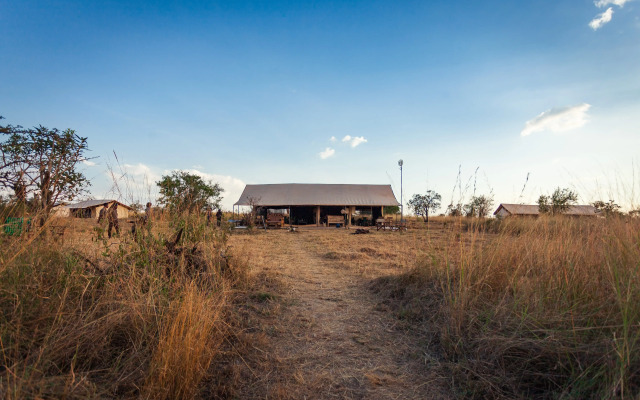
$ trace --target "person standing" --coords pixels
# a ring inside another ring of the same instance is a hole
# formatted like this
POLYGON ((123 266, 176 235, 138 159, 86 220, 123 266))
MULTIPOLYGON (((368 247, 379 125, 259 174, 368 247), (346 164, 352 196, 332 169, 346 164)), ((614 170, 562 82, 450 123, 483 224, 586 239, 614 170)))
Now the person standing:
POLYGON ((119 235, 120 233, 119 228, 118 215, 117 206, 117 202, 114 202, 112 206, 110 208, 108 212, 108 219, 109 223, 108 228, 108 237, 111 238, 112 236, 112 228, 115 228, 116 234, 119 235))
POLYGON ((143 225, 146 226, 149 224, 150 224, 152 216, 152 206, 151 202, 147 202, 145 210, 145 214, 143 220, 143 225))
POLYGON ((106 220, 107 218, 107 207, 105 206, 103 206, 100 211, 99 213, 99 217, 97 221, 97 222, 100 226, 101 221, 106 220))
POLYGON ((223 215, 221 209, 219 208, 216 214, 217 224, 218 227, 222 226, 221 225, 222 217, 223 215))
POLYGON ((98 240, 103 240, 103 236, 105 229, 105 223, 107 222, 108 218, 108 209, 107 205, 103 205, 99 212, 97 222, 98 226, 97 230, 98 240))
POLYGON ((206 225, 209 226, 212 222, 213 217, 213 213, 211 207, 207 207, 206 212, 206 225))

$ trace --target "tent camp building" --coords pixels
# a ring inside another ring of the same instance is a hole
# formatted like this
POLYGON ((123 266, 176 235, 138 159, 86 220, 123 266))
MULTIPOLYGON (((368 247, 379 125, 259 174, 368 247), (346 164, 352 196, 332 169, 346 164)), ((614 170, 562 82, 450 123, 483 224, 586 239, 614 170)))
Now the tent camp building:
POLYGON ((333 217, 344 216, 346 225, 351 225, 354 215, 364 215, 370 222, 384 216, 384 206, 400 206, 390 185, 346 184, 258 184, 256 185, 247 185, 239 199, 233 206, 248 206, 272 210, 287 210, 291 224, 321 226, 333 217))
MULTIPOLYGON (((501 203, 494 213, 494 216, 501 218, 512 216, 523 216, 536 217, 540 215, 539 206, 537 205, 515 204, 511 204, 501 203)), ((595 216, 599 215, 599 211, 594 206, 588 205, 572 205, 562 214, 569 216, 595 216)))
POLYGON ((111 207, 114 202, 118 203, 118 218, 128 218, 133 209, 130 207, 115 200, 103 199, 101 200, 89 200, 65 206, 60 209, 60 211, 56 212, 56 215, 61 216, 66 216, 82 218, 89 218, 98 219, 101 209, 106 207, 107 208, 111 207))

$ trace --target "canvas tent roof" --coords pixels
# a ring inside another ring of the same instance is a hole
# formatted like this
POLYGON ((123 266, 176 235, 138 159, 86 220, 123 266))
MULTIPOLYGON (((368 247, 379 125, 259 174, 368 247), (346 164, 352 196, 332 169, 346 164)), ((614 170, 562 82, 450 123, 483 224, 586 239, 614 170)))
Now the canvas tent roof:
MULTIPOLYGON (((512 215, 539 215, 539 205, 509 204, 503 204, 505 203, 499 205, 494 214, 495 215, 503 208, 512 215)), ((594 215, 598 214, 598 210, 594 207, 590 205, 573 205, 568 207, 570 208, 563 214, 566 215, 582 216, 594 215)))
MULTIPOLYGON (((100 200, 88 200, 65 206, 70 209, 77 209, 90 208, 107 204, 117 200, 113 200, 104 199, 100 200)), ((118 205, 124 207, 128 209, 132 208, 128 206, 119 202, 118 201, 118 205)))
POLYGON ((235 205, 286 206, 398 206, 399 204, 390 185, 335 184, 264 184, 260 185, 247 185, 235 205))

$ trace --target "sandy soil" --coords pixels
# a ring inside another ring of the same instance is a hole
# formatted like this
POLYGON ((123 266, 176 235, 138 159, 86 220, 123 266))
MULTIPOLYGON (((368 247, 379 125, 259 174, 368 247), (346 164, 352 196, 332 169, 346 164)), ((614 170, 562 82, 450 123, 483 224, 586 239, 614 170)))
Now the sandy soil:
POLYGON ((245 361, 243 377, 236 377, 244 382, 237 393, 239 398, 396 399, 449 398, 445 383, 430 366, 437 362, 418 345, 423 339, 399 327, 397 316, 387 309, 369 288, 372 280, 378 277, 406 271, 425 244, 425 233, 373 232, 367 235, 350 235, 354 231, 323 229, 297 232, 271 231, 250 235, 233 235, 231 242, 235 249, 251 253, 252 272, 264 278, 264 288, 255 295, 256 304, 247 311, 248 335, 245 339, 252 343, 257 359, 245 361))

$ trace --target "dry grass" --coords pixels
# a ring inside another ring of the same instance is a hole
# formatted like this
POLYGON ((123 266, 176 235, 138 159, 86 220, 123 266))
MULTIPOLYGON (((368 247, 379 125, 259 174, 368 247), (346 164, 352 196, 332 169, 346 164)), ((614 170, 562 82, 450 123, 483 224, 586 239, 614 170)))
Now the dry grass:
POLYGON ((159 226, 134 238, 128 234, 125 225, 121 236, 110 241, 99 240, 95 222, 58 220, 53 222, 69 224, 63 242, 42 230, 16 237, 1 236, 2 261, 0 271, 0 397, 7 399, 40 398, 110 398, 119 397, 168 398, 197 398, 205 379, 211 381, 211 363, 218 357, 220 345, 232 332, 225 321, 230 295, 246 281, 246 266, 226 248, 226 234, 188 218, 180 218, 173 223, 186 229, 181 244, 185 251, 172 253, 167 251, 163 241, 175 227, 159 226))
POLYGON ((190 282, 184 291, 183 298, 173 303, 169 312, 166 325, 160 335, 159 342, 151 361, 148 377, 144 385, 145 397, 155 399, 180 399, 193 398, 197 393, 201 382, 207 374, 209 367, 219 348, 225 333, 216 332, 219 328, 222 312, 225 302, 223 293, 213 297, 206 293, 190 282))
POLYGON ((407 232, 374 232, 368 235, 351 235, 348 230, 272 231, 229 236, 195 219, 185 218, 155 225, 152 234, 101 241, 95 224, 83 222, 68 225, 63 242, 52 235, 1 238, 0 295, 0 388, 3 398, 230 398, 413 398, 458 396, 464 398, 634 398, 640 395, 640 273, 640 221, 632 219, 514 219, 503 222, 433 217, 428 226, 418 223, 407 232), (163 243, 183 226, 185 252, 168 255, 163 243))
POLYGON ((379 280, 374 286, 383 297, 397 299, 400 315, 413 326, 421 326, 432 348, 440 352, 446 363, 446 373, 456 379, 458 392, 462 397, 613 398, 634 398, 640 395, 640 365, 638 340, 640 332, 640 222, 636 219, 595 219, 541 218, 537 219, 517 219, 470 226, 465 219, 440 221, 447 226, 445 243, 428 241, 415 269, 397 278, 379 280))
POLYGON ((244 306, 243 317, 246 328, 243 337, 247 352, 243 356, 248 365, 236 363, 230 375, 244 382, 244 386, 233 394, 238 398, 316 399, 349 398, 383 399, 388 398, 446 398, 446 382, 424 367, 433 361, 420 348, 418 337, 397 328, 398 322, 388 308, 378 307, 378 298, 368 289, 370 280, 379 276, 406 272, 415 262, 415 252, 425 236, 425 231, 411 231, 407 233, 375 231, 368 235, 350 235, 354 230, 328 229, 302 229, 297 233, 282 231, 263 231, 250 235, 233 235, 231 242, 234 247, 251 249, 251 266, 263 285, 244 306))

